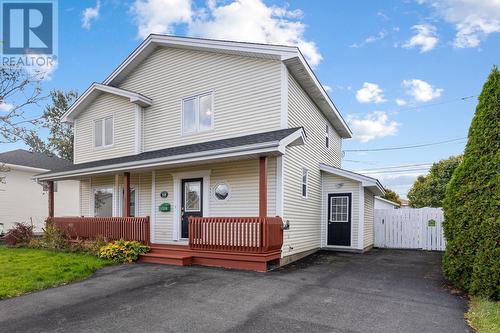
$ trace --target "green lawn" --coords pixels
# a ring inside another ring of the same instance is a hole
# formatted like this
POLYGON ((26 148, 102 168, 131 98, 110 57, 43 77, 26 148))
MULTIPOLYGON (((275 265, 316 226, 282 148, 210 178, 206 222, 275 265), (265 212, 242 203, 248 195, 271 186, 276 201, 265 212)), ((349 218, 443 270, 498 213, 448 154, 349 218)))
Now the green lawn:
POLYGON ((500 332, 500 302, 496 302, 488 300, 477 298, 473 298, 470 303, 470 308, 467 314, 466 313, 466 318, 474 329, 479 333, 496 333, 500 332))
POLYGON ((23 248, 7 248, 0 245, 0 299, 19 295, 25 293, 51 287, 86 278, 98 269, 112 263, 87 254, 75 253, 55 252, 51 251, 23 248))

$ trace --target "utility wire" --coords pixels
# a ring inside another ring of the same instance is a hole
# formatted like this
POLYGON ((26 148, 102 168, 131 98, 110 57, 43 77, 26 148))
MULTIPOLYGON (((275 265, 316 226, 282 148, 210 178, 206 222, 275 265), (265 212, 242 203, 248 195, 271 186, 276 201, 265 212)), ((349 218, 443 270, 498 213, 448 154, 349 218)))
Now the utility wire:
POLYGON ((424 147, 438 145, 447 143, 454 142, 466 139, 468 137, 461 137, 463 138, 458 138, 447 140, 436 142, 429 143, 425 144, 419 144, 404 146, 397 146, 380 148, 368 149, 353 149, 343 150, 343 153, 348 152, 369 152, 380 151, 397 150, 408 149, 424 147))
POLYGON ((366 172, 362 170, 357 172, 364 174, 378 174, 391 173, 408 172, 412 172, 427 171, 430 169, 428 168, 419 168, 415 169, 405 169, 395 170, 377 171, 372 171, 366 172))
POLYGON ((363 169, 363 171, 375 171, 379 170, 398 169, 411 167, 426 166, 433 166, 431 165, 435 162, 432 162, 428 163, 410 164, 396 166, 392 166, 376 168, 367 169, 363 169))
MULTIPOLYGON (((447 100, 440 102, 418 105, 411 105, 404 107, 385 110, 383 111, 386 112, 396 112, 403 111, 420 109, 425 108, 447 104, 459 101, 466 101, 473 98, 479 96, 477 95, 469 95, 471 96, 466 96, 447 100)), ((354 112, 352 113, 358 114, 363 113, 365 113, 360 111, 358 112, 354 112)))

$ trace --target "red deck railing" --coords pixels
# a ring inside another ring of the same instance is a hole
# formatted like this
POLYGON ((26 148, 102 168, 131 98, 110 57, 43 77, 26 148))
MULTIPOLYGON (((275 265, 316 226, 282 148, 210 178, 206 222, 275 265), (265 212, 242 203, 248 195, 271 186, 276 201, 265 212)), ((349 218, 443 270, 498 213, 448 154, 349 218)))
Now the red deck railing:
POLYGON ((64 230, 70 238, 94 239, 98 237, 103 237, 109 240, 134 240, 142 242, 146 244, 150 244, 150 226, 149 217, 55 217, 51 219, 56 226, 64 230))
POLYGON ((282 219, 279 217, 190 217, 189 222, 189 245, 190 249, 234 252, 255 253, 266 253, 280 250, 283 243, 282 219))

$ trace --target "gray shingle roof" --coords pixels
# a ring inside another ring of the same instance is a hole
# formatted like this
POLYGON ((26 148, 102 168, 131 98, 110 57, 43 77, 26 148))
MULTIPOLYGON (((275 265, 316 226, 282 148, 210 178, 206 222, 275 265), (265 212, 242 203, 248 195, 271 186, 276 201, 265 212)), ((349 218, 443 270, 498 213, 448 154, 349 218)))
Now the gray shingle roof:
POLYGON ((40 153, 28 151, 21 149, 0 153, 0 163, 16 165, 50 170, 60 169, 68 166, 73 165, 72 162, 58 157, 40 153))
POLYGON ((146 152, 140 154, 96 161, 66 166, 59 169, 55 169, 41 175, 49 174, 57 172, 65 172, 105 166, 132 162, 145 161, 160 158, 193 153, 205 152, 209 151, 236 147, 262 143, 280 141, 293 133, 302 128, 291 128, 231 138, 205 142, 181 146, 146 152))

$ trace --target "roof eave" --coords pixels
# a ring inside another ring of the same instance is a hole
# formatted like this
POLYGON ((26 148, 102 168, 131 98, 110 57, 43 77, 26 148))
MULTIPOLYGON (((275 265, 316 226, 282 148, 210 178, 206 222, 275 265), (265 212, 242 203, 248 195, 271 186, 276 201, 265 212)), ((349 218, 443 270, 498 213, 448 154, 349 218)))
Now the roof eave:
POLYGON ((152 99, 138 93, 94 82, 73 104, 65 113, 60 119, 64 122, 73 122, 76 115, 78 115, 81 110, 82 109, 96 98, 98 92, 104 93, 108 93, 123 97, 128 98, 131 103, 136 104, 142 107, 146 107, 152 105, 152 99))
POLYGON ((304 144, 305 137, 303 129, 301 128, 281 140, 271 141, 255 144, 194 153, 172 156, 163 157, 154 159, 128 162, 76 170, 72 170, 64 172, 50 172, 37 175, 34 178, 38 181, 62 179, 68 179, 72 177, 76 177, 107 172, 112 172, 132 169, 137 170, 165 166, 171 166, 184 163, 188 163, 232 157, 261 154, 266 155, 266 154, 283 155, 286 146, 294 146, 304 144))

